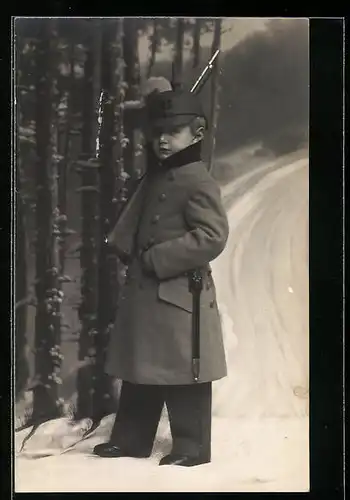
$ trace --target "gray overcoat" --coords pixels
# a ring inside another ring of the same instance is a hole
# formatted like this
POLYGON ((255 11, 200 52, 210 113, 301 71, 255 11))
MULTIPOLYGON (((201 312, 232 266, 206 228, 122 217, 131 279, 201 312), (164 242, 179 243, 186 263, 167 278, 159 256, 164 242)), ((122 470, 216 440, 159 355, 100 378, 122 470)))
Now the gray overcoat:
POLYGON ((197 161, 167 170, 159 170, 147 180, 146 193, 136 238, 136 245, 139 250, 149 249, 138 253, 129 266, 128 277, 121 293, 116 322, 111 335, 106 367, 106 372, 117 378, 134 383, 143 384, 168 385, 193 383, 191 341, 192 296, 189 290, 187 272, 197 267, 203 268, 204 286, 201 295, 200 338, 200 382, 214 381, 225 376, 227 372, 220 319, 216 299, 216 293, 209 263, 223 251, 228 237, 228 221, 221 202, 220 190, 203 162, 197 161))

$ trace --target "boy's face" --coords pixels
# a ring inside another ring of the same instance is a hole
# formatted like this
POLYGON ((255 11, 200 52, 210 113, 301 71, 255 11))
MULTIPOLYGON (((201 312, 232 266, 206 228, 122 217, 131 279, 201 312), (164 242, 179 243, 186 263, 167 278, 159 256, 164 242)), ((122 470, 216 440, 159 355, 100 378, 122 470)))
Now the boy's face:
POLYGON ((152 132, 152 143, 155 154, 159 159, 163 160, 176 153, 186 148, 198 140, 196 136, 193 133, 189 124, 184 126, 170 126, 160 129, 154 128, 152 132))

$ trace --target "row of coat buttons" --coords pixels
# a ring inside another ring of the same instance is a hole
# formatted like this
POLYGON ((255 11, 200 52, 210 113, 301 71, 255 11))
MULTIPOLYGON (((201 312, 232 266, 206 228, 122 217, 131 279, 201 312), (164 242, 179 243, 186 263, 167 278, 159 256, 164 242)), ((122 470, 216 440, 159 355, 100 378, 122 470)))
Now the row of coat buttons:
MULTIPOLYGON (((152 246, 155 242, 155 238, 154 237, 150 237, 147 244, 144 248, 144 250, 146 250, 152 246)), ((156 224, 158 223, 160 219, 160 215, 158 214, 156 214, 152 219, 152 224, 156 224)), ((165 201, 167 197, 165 193, 161 193, 158 198, 160 202, 164 202, 165 201)), ((175 180, 175 176, 173 172, 171 170, 168 175, 168 179, 171 181, 173 181, 175 180)))
MULTIPOLYGON (((149 238, 148 242, 145 248, 143 249, 145 250, 151 247, 155 242, 155 238, 154 237, 150 237, 152 238, 149 238)), ((151 219, 152 224, 156 224, 158 223, 160 219, 160 215, 158 214, 157 214, 153 216, 152 221, 151 219)), ((165 193, 161 193, 158 198, 159 200, 159 201, 163 202, 165 201, 167 197, 165 193)))

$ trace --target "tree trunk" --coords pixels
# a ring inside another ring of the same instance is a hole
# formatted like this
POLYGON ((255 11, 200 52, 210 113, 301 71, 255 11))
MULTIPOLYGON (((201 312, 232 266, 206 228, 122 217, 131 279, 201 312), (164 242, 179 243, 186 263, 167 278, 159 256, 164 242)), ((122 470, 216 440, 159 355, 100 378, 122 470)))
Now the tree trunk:
MULTIPOLYGON (((27 273, 27 241, 25 208, 23 198, 24 197, 22 180, 23 174, 23 158, 25 155, 21 146, 21 142, 19 130, 22 123, 21 104, 21 94, 17 86, 16 92, 17 104, 15 108, 16 118, 16 184, 16 195, 15 262, 15 371, 15 391, 16 401, 25 387, 29 378, 29 365, 26 352, 27 350, 27 338, 26 334, 27 326, 27 296, 28 292, 27 273)), ((21 84, 20 64, 23 60, 23 40, 19 37, 15 48, 18 63, 17 67, 18 83, 21 84)))
POLYGON ((178 19, 177 23, 176 32, 175 52, 174 61, 172 67, 172 86, 174 90, 181 89, 183 86, 183 51, 184 43, 185 23, 185 19, 178 19))
POLYGON ((99 21, 92 21, 92 26, 88 33, 86 59, 84 69, 84 79, 83 86, 84 98, 82 138, 82 151, 81 160, 78 164, 80 168, 82 188, 81 192, 82 244, 80 254, 81 274, 81 294, 82 300, 79 310, 79 316, 81 323, 81 330, 79 340, 79 365, 77 380, 77 405, 75 417, 79 419, 92 416, 94 412, 93 407, 94 367, 96 360, 96 344, 98 308, 98 265, 100 241, 99 226, 100 222, 99 211, 99 161, 94 161, 98 126, 96 118, 96 103, 98 102, 100 87, 101 26, 99 21))
MULTIPOLYGON (((138 44, 137 19, 129 18, 124 21, 124 31, 123 56, 125 64, 125 68, 124 77, 126 85, 126 90, 125 99, 128 101, 137 101, 140 97, 140 67, 138 55, 138 44)), ((134 113, 124 113, 124 131, 126 139, 124 150, 124 168, 127 174, 132 178, 135 176, 135 168, 136 144, 137 134, 136 129, 138 124, 133 121, 134 113)))
POLYGON ((130 111, 124 108, 125 100, 125 69, 124 50, 126 45, 124 28, 126 23, 122 20, 118 20, 116 40, 116 51, 115 55, 116 59, 115 88, 116 92, 115 99, 115 143, 114 150, 116 165, 116 179, 117 181, 115 197, 113 200, 117 209, 112 224, 116 222, 119 213, 127 199, 128 194, 126 187, 126 182, 128 175, 125 169, 125 161, 124 152, 127 139, 124 128, 125 116, 130 111))
POLYGON ((37 234, 36 243, 36 288, 37 304, 35 330, 35 371, 36 385, 34 389, 34 396, 33 419, 37 420, 57 417, 60 413, 60 404, 57 384, 61 383, 59 376, 62 357, 60 353, 60 304, 63 295, 60 289, 59 268, 58 186, 57 149, 55 69, 55 48, 56 42, 55 21, 51 19, 45 19, 40 21, 36 52, 36 146, 37 150, 36 187, 37 192, 36 213, 37 234))
POLYGON ((193 42, 193 51, 192 49, 193 55, 193 66, 194 68, 198 67, 200 59, 200 46, 201 26, 201 19, 197 18, 196 18, 194 27, 193 42))
POLYGON ((28 291, 27 276, 27 243, 25 213, 23 204, 21 188, 21 160, 18 156, 16 170, 16 233, 15 256, 15 303, 19 305, 16 308, 15 335, 15 394, 17 398, 26 386, 29 376, 29 368, 27 356, 27 339, 26 335, 27 319, 27 295, 28 291))
POLYGON ((116 74, 116 63, 120 54, 123 29, 123 19, 104 20, 102 36, 101 71, 101 79, 104 96, 102 104, 102 121, 100 139, 99 159, 101 164, 100 173, 100 197, 99 201, 100 219, 100 250, 98 296, 98 333, 96 337, 96 352, 94 398, 94 418, 98 419, 109 413, 115 411, 115 404, 113 394, 112 378, 105 374, 104 369, 110 333, 115 321, 119 289, 118 278, 118 267, 116 258, 112 256, 106 243, 107 237, 115 222, 117 195, 117 177, 118 163, 116 162, 114 145, 116 136, 115 123, 116 94, 119 82, 115 80, 121 76, 116 74))
POLYGON ((151 40, 151 44, 150 51, 151 49, 151 54, 147 71, 147 78, 150 78, 151 74, 153 68, 155 63, 156 55, 159 43, 159 24, 156 18, 153 22, 153 31, 151 40))
POLYGON ((74 53, 75 51, 74 42, 71 42, 69 48, 69 58, 70 70, 69 85, 67 99, 67 108, 60 126, 61 131, 59 145, 60 161, 59 165, 58 194, 60 217, 60 229, 61 237, 59 254, 60 268, 60 274, 63 275, 65 268, 66 241, 67 235, 67 181, 68 169, 70 161, 70 147, 71 139, 72 117, 72 100, 74 88, 74 53))
MULTIPOLYGON (((212 103, 210 115, 210 128, 209 160, 208 162, 210 172, 213 168, 213 161, 215 153, 216 132, 217 128, 217 122, 219 110, 219 84, 220 66, 220 62, 221 56, 219 54, 216 60, 215 65, 211 79, 211 89, 212 103)), ((214 33, 212 47, 212 54, 214 54, 216 50, 220 49, 221 39, 221 28, 222 20, 217 18, 214 22, 214 33)))

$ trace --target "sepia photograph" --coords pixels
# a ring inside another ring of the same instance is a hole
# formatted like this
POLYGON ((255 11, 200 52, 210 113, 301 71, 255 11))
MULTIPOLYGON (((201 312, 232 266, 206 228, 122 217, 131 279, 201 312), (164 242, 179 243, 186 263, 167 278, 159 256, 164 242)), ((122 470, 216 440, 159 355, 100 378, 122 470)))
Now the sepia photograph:
POLYGON ((309 18, 53 17, 17 17, 13 19, 13 120, 14 142, 13 172, 14 230, 13 301, 14 492, 309 492, 309 18))

